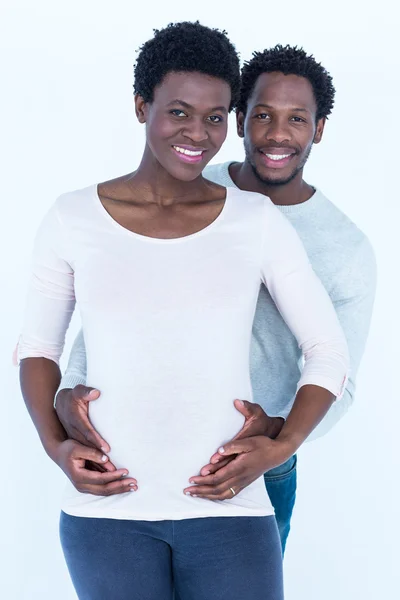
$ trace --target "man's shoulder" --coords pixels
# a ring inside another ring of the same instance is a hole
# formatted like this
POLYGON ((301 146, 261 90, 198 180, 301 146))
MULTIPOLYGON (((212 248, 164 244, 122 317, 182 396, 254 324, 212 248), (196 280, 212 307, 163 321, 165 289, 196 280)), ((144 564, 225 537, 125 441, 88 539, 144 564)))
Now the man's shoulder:
POLYGON ((229 171, 229 167, 232 161, 228 161, 228 162, 212 164, 206 167, 203 172, 203 176, 207 179, 226 187, 236 187, 233 181, 230 176, 229 171))
POLYGON ((325 282, 328 288, 341 288, 345 280, 348 288, 357 287, 363 282, 370 284, 374 282, 376 277, 376 261, 374 249, 368 237, 350 217, 333 202, 317 190, 314 206, 307 224, 305 220, 299 221, 297 229, 318 275, 323 279, 328 278, 325 282))
POLYGON ((321 200, 324 204, 325 210, 323 214, 327 224, 328 224, 332 234, 336 239, 340 239, 343 245, 353 247, 363 248, 367 251, 373 250, 369 239, 365 233, 345 212, 323 194, 319 191, 321 196, 321 200))
POLYGON ((344 248, 354 249, 356 247, 361 247, 370 248, 371 244, 367 236, 360 228, 345 212, 329 199, 317 188, 314 196, 310 199, 310 209, 303 212, 294 213, 293 217, 289 214, 289 218, 297 228, 309 230, 306 234, 312 238, 320 238, 321 244, 323 239, 331 243, 339 244, 344 248))

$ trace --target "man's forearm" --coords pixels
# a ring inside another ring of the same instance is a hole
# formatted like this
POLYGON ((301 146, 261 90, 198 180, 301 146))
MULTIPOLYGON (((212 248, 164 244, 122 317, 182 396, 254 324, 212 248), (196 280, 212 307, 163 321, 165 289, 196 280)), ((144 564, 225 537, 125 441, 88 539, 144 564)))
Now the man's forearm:
POLYGON ((78 385, 86 385, 87 370, 86 349, 82 330, 80 330, 73 344, 66 370, 62 377, 60 385, 60 389, 74 388, 78 385))
POLYGON ((49 456, 53 459, 56 446, 67 439, 67 435, 58 418, 53 406, 54 395, 59 385, 61 377, 59 368, 57 364, 49 359, 41 358, 26 358, 21 361, 20 368, 20 381, 22 393, 28 410, 36 428, 44 448, 49 456))
POLYGON ((334 395, 324 388, 314 385, 304 385, 297 393, 293 406, 284 424, 280 433, 277 437, 277 441, 288 442, 293 448, 293 454, 298 449, 324 417, 331 407, 335 399, 334 395))

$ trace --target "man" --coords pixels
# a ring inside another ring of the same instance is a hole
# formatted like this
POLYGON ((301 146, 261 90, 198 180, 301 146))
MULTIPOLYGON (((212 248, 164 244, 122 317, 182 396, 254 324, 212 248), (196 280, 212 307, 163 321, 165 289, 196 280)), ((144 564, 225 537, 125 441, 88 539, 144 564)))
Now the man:
MULTIPOLYGON (((303 179, 303 170, 313 145, 321 141, 326 120, 333 107, 335 90, 330 76, 323 67, 301 49, 279 45, 272 49, 254 53, 253 58, 243 67, 241 96, 237 111, 237 128, 239 136, 244 139, 245 160, 210 166, 203 172, 206 177, 224 186, 231 186, 268 195, 295 227, 305 246, 314 269, 330 295, 347 338, 351 362, 351 375, 346 384, 342 397, 334 402, 326 416, 310 437, 314 438, 327 433, 346 412, 354 399, 355 379, 367 338, 375 293, 376 275, 374 254, 365 235, 332 203, 303 179)), ((241 490, 259 468, 261 459, 251 441, 257 435, 277 436, 292 407, 299 378, 301 352, 266 289, 261 287, 254 324, 251 354, 254 404, 236 401, 235 406, 246 418, 244 428, 232 443, 224 445, 224 454, 216 453, 201 470, 201 474, 189 490, 203 497, 217 499, 220 484, 233 478, 241 490)), ((99 398, 100 392, 86 387, 86 360, 83 337, 81 333, 75 343, 68 368, 56 399, 56 410, 60 420, 71 438, 107 453, 110 447, 91 426, 88 416, 89 402, 99 398)), ((289 531, 296 490, 296 455, 289 461, 265 474, 265 483, 275 510, 284 552, 289 531)), ((99 494, 120 493, 124 490, 113 479, 114 466, 102 454, 80 448, 87 459, 95 459, 87 466, 105 472, 98 477, 99 494)), ((71 477, 76 486, 84 473, 82 469, 71 477)))

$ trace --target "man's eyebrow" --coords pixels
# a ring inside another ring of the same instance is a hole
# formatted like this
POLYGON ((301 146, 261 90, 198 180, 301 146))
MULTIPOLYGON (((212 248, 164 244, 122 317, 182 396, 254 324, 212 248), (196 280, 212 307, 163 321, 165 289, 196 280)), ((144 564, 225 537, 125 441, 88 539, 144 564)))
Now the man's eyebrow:
MULTIPOLYGON (((274 110, 275 107, 272 106, 267 104, 262 103, 258 103, 254 108, 266 108, 272 110, 274 110)), ((291 111, 298 112, 304 112, 309 113, 310 111, 304 108, 296 107, 290 108, 291 111)))
MULTIPOLYGON (((195 108, 191 105, 182 100, 176 99, 173 100, 166 105, 168 106, 175 105, 177 104, 185 108, 189 109, 193 109, 195 108)), ((210 109, 209 112, 212 112, 217 111, 226 113, 228 112, 225 106, 218 106, 210 109)))

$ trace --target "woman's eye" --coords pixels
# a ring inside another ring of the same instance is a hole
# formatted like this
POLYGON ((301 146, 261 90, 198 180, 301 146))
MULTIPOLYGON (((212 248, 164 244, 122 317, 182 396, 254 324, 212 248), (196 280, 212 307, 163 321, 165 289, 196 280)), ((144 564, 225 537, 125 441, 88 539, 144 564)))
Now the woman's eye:
POLYGON ((222 117, 221 117, 217 115, 213 115, 209 117, 209 120, 213 123, 219 123, 223 121, 222 117))
POLYGON ((178 109, 175 109, 169 112, 175 116, 180 117, 185 117, 186 115, 182 110, 178 109))

